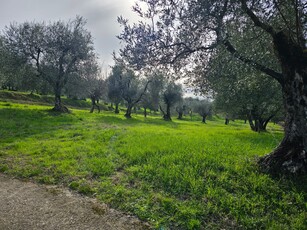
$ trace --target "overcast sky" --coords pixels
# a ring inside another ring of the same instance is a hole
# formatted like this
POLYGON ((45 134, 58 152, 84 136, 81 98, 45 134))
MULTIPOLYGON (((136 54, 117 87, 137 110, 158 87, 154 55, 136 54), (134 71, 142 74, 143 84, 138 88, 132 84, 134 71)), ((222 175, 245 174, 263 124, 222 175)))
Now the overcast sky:
POLYGON ((27 21, 44 21, 46 22, 58 20, 66 20, 73 19, 77 15, 83 16, 87 21, 87 28, 92 34, 97 54, 99 54, 101 63, 106 67, 113 64, 112 55, 113 50, 117 51, 120 48, 119 41, 115 36, 120 33, 121 29, 117 21, 117 16, 121 15, 131 21, 135 21, 138 19, 131 9, 134 4, 135 0, 0 0, 0 29, 2 30, 12 22, 21 23, 27 21))

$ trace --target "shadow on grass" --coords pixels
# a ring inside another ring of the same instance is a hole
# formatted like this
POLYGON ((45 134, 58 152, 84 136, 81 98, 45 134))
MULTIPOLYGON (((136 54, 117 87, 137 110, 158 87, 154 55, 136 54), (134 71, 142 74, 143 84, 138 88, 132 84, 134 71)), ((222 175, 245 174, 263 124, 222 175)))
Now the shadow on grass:
POLYGON ((304 197, 304 201, 307 202, 307 193, 306 195, 307 189, 307 175, 270 175, 270 176, 274 181, 278 182, 280 188, 286 192, 288 191, 295 190, 300 193, 305 194, 304 197))
POLYGON ((100 124, 126 126, 151 125, 173 128, 177 128, 178 123, 174 122, 167 122, 157 117, 144 119, 143 117, 137 116, 127 120, 122 114, 116 115, 110 112, 101 112, 103 113, 93 115, 89 113, 75 113, 72 111, 69 113, 62 113, 39 107, 36 109, 33 107, 28 107, 27 105, 16 107, 9 105, 5 106, 0 107, 0 143, 10 143, 25 139, 37 135, 44 136, 44 133, 52 134, 52 132, 57 133, 64 129, 66 130, 74 127, 78 127, 84 123, 93 124, 100 124))
MULTIPOLYGON (((32 93, 26 92, 18 92, 14 91, 0 90, 0 98, 1 100, 10 101, 17 103, 28 104, 33 104, 48 105, 53 106, 54 104, 54 96, 50 95, 40 95, 32 93)), ((76 108, 80 108, 87 109, 91 108, 91 104, 89 101, 83 100, 74 99, 70 98, 62 97, 62 101, 66 106, 76 108)))
POLYGON ((116 124, 132 126, 137 125, 143 124, 146 125, 158 125, 165 126, 171 128, 176 128, 179 124, 175 121, 164 121, 162 117, 157 116, 144 118, 143 116, 132 114, 132 118, 128 119, 124 117, 124 114, 115 114, 111 112, 103 112, 101 116, 98 116, 95 118, 97 122, 103 122, 109 124, 116 124))
POLYGON ((53 112, 50 110, 33 109, 11 108, 0 108, 0 115, 1 119, 0 124, 0 142, 4 143, 24 139, 31 136, 57 130, 64 127, 81 121, 78 117, 72 114, 66 114, 53 112))
POLYGON ((283 137, 284 133, 279 131, 271 132, 263 132, 259 133, 251 131, 247 133, 236 133, 234 137, 240 141, 245 142, 243 143, 250 142, 252 146, 253 145, 261 145, 265 143, 265 145, 271 147, 269 148, 273 149, 279 144, 283 137), (268 138, 268 136, 272 136, 275 138, 268 138))
POLYGON ((292 174, 294 175, 287 174, 289 175, 279 174, 273 174, 263 171, 263 170, 259 164, 260 157, 258 156, 254 158, 254 163, 256 167, 257 173, 260 175, 266 175, 270 178, 277 184, 280 189, 287 193, 290 191, 294 191, 299 193, 304 194, 304 201, 306 204, 307 200, 307 175, 300 175, 292 174))

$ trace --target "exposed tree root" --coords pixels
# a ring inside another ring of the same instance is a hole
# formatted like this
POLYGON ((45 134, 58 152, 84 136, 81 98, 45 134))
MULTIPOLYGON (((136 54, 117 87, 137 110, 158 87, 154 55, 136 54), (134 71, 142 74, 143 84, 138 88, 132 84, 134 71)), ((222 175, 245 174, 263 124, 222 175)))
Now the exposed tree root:
POLYGON ((262 170, 273 175, 281 174, 290 175, 306 175, 307 171, 307 154, 303 147, 298 145, 292 144, 284 140, 273 152, 259 159, 259 164, 262 170))
POLYGON ((65 106, 63 105, 57 106, 59 105, 56 106, 51 110, 55 112, 66 113, 70 113, 69 109, 65 106))
POLYGON ((125 114, 124 116, 128 119, 132 118, 130 114, 125 114))

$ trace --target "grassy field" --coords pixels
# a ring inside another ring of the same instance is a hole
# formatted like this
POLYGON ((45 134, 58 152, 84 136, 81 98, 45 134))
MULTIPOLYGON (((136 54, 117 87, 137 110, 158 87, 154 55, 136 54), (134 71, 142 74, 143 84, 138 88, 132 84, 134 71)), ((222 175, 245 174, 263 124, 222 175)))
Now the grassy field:
MULTIPOLYGON (((4 90, 0 90, 0 101, 11 102, 15 103, 14 102, 26 104, 32 104, 49 105, 54 103, 54 96, 50 95, 44 95, 34 94, 36 93, 31 94, 28 92, 20 92, 4 90)), ((62 97, 63 104, 70 107, 76 108, 80 108, 89 109, 91 106, 91 102, 88 100, 81 100, 71 99, 66 97, 62 97)), ((102 106, 102 109, 104 109, 104 106, 102 106)))
POLYGON ((181 121, 165 122, 159 117, 149 117, 145 119, 140 115, 134 115, 134 119, 126 120, 122 114, 116 115, 110 112, 95 113, 91 114, 87 111, 74 109, 71 114, 58 114, 49 112, 50 106, 21 104, 2 101, 0 105, 0 171, 22 178, 30 178, 41 183, 54 184, 63 184, 86 195, 94 196, 116 208, 132 213, 149 222, 158 229, 307 229, 307 177, 295 180, 287 178, 273 178, 257 170, 256 159, 272 150, 282 138, 282 131, 278 126, 270 125, 268 133, 255 133, 250 131, 248 126, 240 121, 232 122, 229 126, 225 126, 222 119, 214 118, 204 125, 200 121, 181 121))

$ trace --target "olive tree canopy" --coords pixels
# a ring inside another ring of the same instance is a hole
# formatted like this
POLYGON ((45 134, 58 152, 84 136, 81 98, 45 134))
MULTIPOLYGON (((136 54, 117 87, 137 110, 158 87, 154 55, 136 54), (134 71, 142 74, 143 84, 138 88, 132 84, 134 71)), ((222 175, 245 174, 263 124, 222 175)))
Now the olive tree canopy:
POLYGON ((12 24, 4 30, 4 42, 8 49, 17 55, 27 58, 28 62, 33 65, 36 69, 38 77, 43 79, 49 83, 53 89, 55 97, 55 105, 53 109, 57 111, 67 112, 68 110, 61 102, 61 98, 62 90, 69 80, 83 68, 88 65, 88 61, 94 58, 95 56, 91 34, 85 27, 86 21, 81 17, 76 17, 75 19, 67 22, 62 21, 58 21, 48 24, 36 22, 27 22, 19 24, 12 24))

